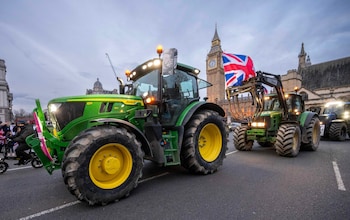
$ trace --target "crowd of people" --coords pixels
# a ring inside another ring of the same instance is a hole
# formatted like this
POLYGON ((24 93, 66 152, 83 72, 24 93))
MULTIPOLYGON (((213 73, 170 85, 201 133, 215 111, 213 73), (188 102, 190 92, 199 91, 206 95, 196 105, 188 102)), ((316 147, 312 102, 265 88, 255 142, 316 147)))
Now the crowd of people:
POLYGON ((31 159, 31 157, 26 151, 31 148, 26 144, 25 139, 30 135, 34 133, 33 125, 29 121, 25 122, 26 121, 20 121, 15 124, 4 123, 0 121, 0 150, 5 156, 18 159, 18 163, 14 165, 23 165, 28 163, 31 159))

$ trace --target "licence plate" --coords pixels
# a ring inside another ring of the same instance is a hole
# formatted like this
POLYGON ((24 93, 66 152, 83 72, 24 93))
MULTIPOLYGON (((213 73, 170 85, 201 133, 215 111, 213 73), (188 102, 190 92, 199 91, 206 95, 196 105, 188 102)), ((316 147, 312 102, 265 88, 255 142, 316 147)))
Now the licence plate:
POLYGON ((320 136, 324 136, 325 126, 323 123, 321 126, 320 124, 320 136))

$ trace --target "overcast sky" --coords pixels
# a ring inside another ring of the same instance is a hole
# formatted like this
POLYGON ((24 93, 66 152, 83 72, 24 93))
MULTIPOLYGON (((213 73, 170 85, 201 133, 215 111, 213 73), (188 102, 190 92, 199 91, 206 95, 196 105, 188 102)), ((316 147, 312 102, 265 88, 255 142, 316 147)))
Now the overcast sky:
POLYGON ((222 47, 225 52, 251 55, 255 65, 255 69, 282 75, 291 69, 296 69, 298 64, 298 56, 303 41, 313 64, 350 56, 350 1, 338 0, 296 0, 292 1, 272 0, 248 0, 244 1, 224 0, 207 1, 203 0, 130 0, 126 1, 118 0, 0 0, 0 59, 4 59, 7 67, 7 81, 14 96, 13 110, 23 109, 30 113, 35 106, 35 99, 39 98, 44 106, 54 97, 85 94, 87 89, 92 89, 94 83, 98 77, 105 90, 116 89, 118 85, 106 55, 108 52, 118 76, 124 76, 125 69, 132 69, 137 65, 151 58, 157 57, 156 47, 159 43, 165 48, 178 48, 178 61, 201 69, 200 77, 205 79, 205 60, 211 46, 216 24, 222 47))

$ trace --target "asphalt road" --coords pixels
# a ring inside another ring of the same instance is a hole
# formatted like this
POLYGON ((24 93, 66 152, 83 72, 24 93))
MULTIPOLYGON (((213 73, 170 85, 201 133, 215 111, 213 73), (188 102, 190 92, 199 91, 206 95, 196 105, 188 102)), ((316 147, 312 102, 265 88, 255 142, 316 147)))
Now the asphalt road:
POLYGON ((318 151, 314 152, 301 151, 297 158, 286 158, 278 156, 272 148, 263 148, 255 145, 252 152, 237 152, 233 147, 232 139, 230 139, 228 153, 223 165, 215 174, 203 176, 190 174, 182 167, 161 168, 146 162, 143 172, 144 176, 139 185, 129 197, 105 206, 89 206, 76 200, 67 190, 59 171, 55 171, 53 175, 49 175, 43 168, 35 169, 30 166, 18 167, 13 165, 14 161, 8 160, 10 167, 8 171, 0 176, 0 219, 140 219, 288 219, 350 219, 350 140, 342 142, 321 141, 318 151))

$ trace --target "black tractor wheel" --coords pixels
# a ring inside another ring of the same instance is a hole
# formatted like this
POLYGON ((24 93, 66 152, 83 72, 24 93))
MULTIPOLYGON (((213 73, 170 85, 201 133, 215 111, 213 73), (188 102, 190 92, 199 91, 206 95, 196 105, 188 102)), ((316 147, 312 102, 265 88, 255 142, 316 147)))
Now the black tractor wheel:
POLYGON ((317 117, 313 117, 310 122, 307 126, 306 131, 307 141, 306 143, 302 143, 302 148, 306 150, 316 151, 319 145, 320 139, 320 121, 317 117))
POLYGON ((141 149, 141 144, 137 141, 135 136, 123 128, 119 128, 112 126, 101 126, 88 129, 72 140, 65 153, 62 165, 62 174, 69 191, 81 201, 85 201, 91 205, 98 204, 103 205, 120 199, 129 195, 130 191, 136 187, 139 179, 142 175, 143 161, 143 153, 141 149))
POLYGON ((345 123, 333 123, 330 125, 329 132, 329 137, 331 140, 344 141, 346 139, 347 129, 345 123))
POLYGON ((192 173, 201 174, 209 174, 214 172, 223 164, 223 160, 227 149, 227 136, 226 127, 221 116, 215 111, 208 110, 206 111, 201 111, 193 115, 191 120, 186 125, 184 139, 181 151, 181 165, 192 173))
POLYGON ((251 151, 252 149, 253 143, 254 141, 246 139, 247 135, 246 137, 247 126, 243 126, 245 125, 241 126, 240 126, 235 129, 233 135, 233 140, 235 148, 240 151, 251 151))
POLYGON ((298 125, 290 124, 284 124, 279 127, 275 144, 276 153, 281 156, 290 157, 296 157, 298 154, 300 150, 301 138, 301 133, 300 129, 298 125))

